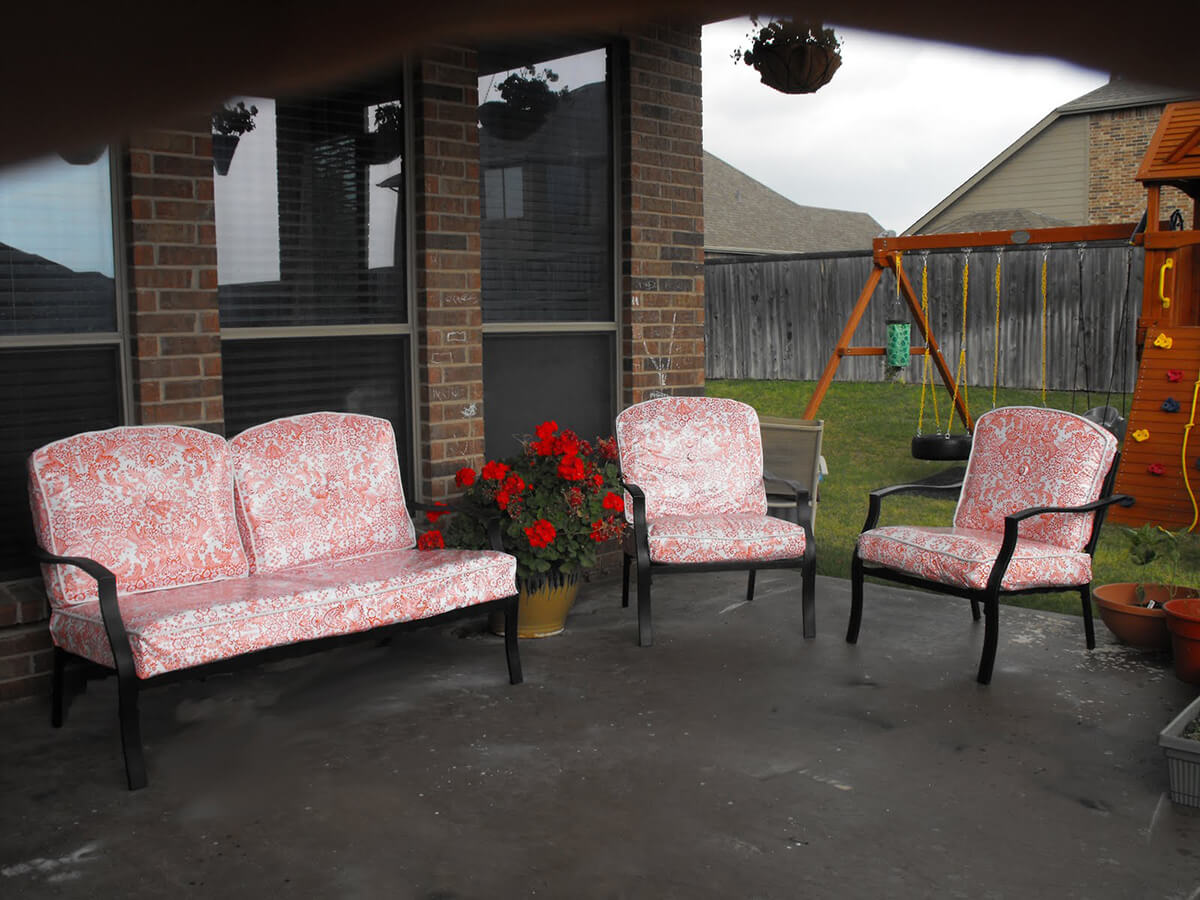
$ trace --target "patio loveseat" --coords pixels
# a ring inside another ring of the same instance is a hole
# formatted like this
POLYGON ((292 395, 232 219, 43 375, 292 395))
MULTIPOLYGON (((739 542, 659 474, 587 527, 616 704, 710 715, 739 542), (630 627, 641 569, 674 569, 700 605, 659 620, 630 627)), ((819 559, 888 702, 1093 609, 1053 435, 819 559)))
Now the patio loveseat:
POLYGON ((138 789, 147 783, 137 701, 142 686, 182 673, 199 674, 237 658, 282 647, 302 648, 465 609, 502 608, 505 616, 505 647, 511 684, 522 680, 517 643, 515 558, 499 551, 416 550, 415 528, 404 498, 393 430, 385 419, 338 413, 316 413, 273 421, 246 431, 229 441, 199 429, 175 426, 131 426, 73 436, 36 450, 29 459, 30 494, 45 583, 52 608, 50 627, 55 649, 51 721, 60 727, 65 707, 64 669, 72 655, 117 671, 119 718, 129 788, 138 789))

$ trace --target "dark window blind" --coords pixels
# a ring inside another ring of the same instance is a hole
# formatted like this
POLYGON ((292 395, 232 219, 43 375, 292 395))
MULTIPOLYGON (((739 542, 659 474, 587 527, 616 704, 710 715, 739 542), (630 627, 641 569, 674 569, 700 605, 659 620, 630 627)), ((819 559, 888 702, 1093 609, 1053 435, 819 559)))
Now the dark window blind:
POLYGON ((314 99, 243 98, 245 105, 257 108, 254 129, 240 135, 227 174, 214 176, 218 255, 219 298, 222 328, 385 323, 405 322, 403 139, 400 78, 390 76, 314 99))
POLYGON ((226 431, 231 436, 252 426, 280 417, 325 410, 367 414, 389 419, 395 431, 406 491, 411 491, 410 417, 409 339, 406 335, 373 337, 281 339, 224 341, 222 345, 226 431))
POLYGON ((595 50, 552 58, 541 57, 531 77, 526 68, 508 68, 480 77, 481 267, 483 317, 485 322, 567 321, 610 321, 614 320, 611 104, 605 50, 595 50), (555 99, 543 104, 545 114, 529 113, 502 99, 500 87, 512 75, 542 81, 555 99))
POLYGON ((15 350, 0 350, 0 425, 0 507, 6 514, 0 518, 0 581, 35 573, 35 565, 28 552, 34 542, 27 486, 26 466, 29 453, 40 446, 77 433, 114 427, 121 422, 119 350, 116 346, 15 350))

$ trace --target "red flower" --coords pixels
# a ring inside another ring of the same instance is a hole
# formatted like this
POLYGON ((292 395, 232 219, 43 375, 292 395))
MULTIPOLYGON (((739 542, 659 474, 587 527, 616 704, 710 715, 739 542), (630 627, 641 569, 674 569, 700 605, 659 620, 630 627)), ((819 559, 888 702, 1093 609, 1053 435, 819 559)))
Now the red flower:
POLYGON ((561 454, 573 456, 578 455, 580 448, 580 441, 577 435, 573 432, 568 430, 563 432, 556 442, 556 452, 561 454))
POLYGON ((496 495, 495 499, 498 506, 501 510, 506 510, 511 500, 510 494, 503 490, 501 490, 496 495))
POLYGON ((607 493, 602 502, 603 508, 611 510, 618 513, 624 511, 624 505, 623 498, 619 495, 612 492, 607 493))
POLYGON ((568 481, 581 481, 585 476, 585 471, 583 462, 578 456, 572 455, 564 456, 558 467, 557 472, 560 477, 568 481))
POLYGON ((594 473, 592 477, 593 484, 598 488, 603 486, 604 481, 603 476, 599 473, 594 473))
POLYGON ((555 454, 556 441, 553 437, 542 440, 536 441, 530 445, 534 453, 540 456, 547 456, 555 454))
POLYGON ((554 541, 557 534, 555 527, 552 523, 544 519, 537 519, 532 526, 524 529, 531 546, 535 548, 545 547, 554 541))
MULTIPOLYGON (((431 523, 436 523, 440 517, 451 514, 448 512, 444 512, 426 511, 426 519, 431 523)), ((434 505, 441 507, 446 507, 445 503, 438 501, 434 505)))
POLYGON ((581 490, 577 487, 571 487, 566 494, 569 507, 573 510, 578 509, 583 503, 583 495, 581 490))
POLYGON ((510 495, 519 495, 525 490, 526 484, 519 475, 513 473, 506 477, 501 487, 502 491, 510 495))
POLYGON ((558 431, 558 424, 554 421, 545 421, 536 427, 535 432, 538 438, 544 441, 548 440, 558 431))
POLYGON ((455 477, 456 487, 463 488, 473 485, 476 479, 476 474, 473 469, 464 467, 458 470, 455 477))
POLYGON ((432 530, 422 534, 418 539, 417 544, 418 550, 425 550, 440 549, 445 547, 444 537, 441 531, 437 530, 432 530))
POLYGON ((498 481, 502 481, 510 470, 509 466, 501 462, 492 461, 486 463, 483 468, 481 474, 484 479, 498 481))
POLYGON ((613 461, 617 460, 618 456, 617 444, 615 438, 610 437, 606 439, 599 439, 598 444, 599 450, 601 454, 605 459, 613 461))

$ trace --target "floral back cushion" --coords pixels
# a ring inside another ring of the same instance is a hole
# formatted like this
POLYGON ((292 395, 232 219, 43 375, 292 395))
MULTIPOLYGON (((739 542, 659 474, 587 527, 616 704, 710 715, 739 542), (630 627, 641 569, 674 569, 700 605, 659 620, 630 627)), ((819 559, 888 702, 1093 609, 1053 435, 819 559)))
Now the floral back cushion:
MULTIPOLYGON (((1108 430, 1079 416, 1057 410, 1029 407, 1011 407, 992 410, 976 421, 972 450, 955 516, 956 527, 1003 532, 1005 515, 1036 506, 1078 506, 1098 499, 1117 450, 1117 440, 1108 430)), ((1020 525, 1020 536, 1074 551, 1082 550, 1091 536, 1094 513, 1082 514, 1050 514, 1029 518, 1020 525)))
MULTIPOLYGON (((762 450, 759 420, 752 406, 724 398, 668 397, 647 401, 628 408, 617 417, 616 432, 623 480, 640 486, 646 493, 648 518, 670 515, 690 516, 739 514, 766 515, 766 498, 762 478, 762 450)), ((632 522, 631 502, 626 498, 626 516, 632 522)))
POLYGON ((363 415, 322 412, 275 420, 243 432, 231 440, 237 488, 237 516, 253 571, 272 571, 308 563, 355 557, 383 551, 414 547, 415 532, 405 505, 393 428, 387 420, 363 415))
MULTIPOLYGON (((226 441, 218 435, 182 426, 135 426, 81 434, 41 447, 31 455, 28 465, 31 503, 39 545, 54 555, 91 557, 115 573, 118 593, 125 595, 246 575, 247 563, 235 519, 232 468, 226 441)), ((46 565, 43 572, 50 601, 57 608, 97 599, 96 582, 72 566, 46 565)))

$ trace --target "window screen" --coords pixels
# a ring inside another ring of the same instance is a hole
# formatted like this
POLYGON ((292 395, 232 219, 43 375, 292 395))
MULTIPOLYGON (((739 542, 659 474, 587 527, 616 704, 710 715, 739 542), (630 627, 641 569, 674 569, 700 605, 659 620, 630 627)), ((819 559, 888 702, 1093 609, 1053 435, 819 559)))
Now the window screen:
POLYGON ((6 511, 0 518, 0 581, 34 573, 34 564, 29 553, 34 541, 27 489, 26 463, 29 454, 40 446, 80 432, 110 428, 121 424, 119 348, 111 346, 12 350, 0 350, 0 425, 0 508, 6 511))
POLYGON ((534 335, 493 334, 484 336, 484 399, 486 451, 490 457, 511 455, 520 451, 518 436, 531 434, 538 423, 550 419, 588 439, 611 434, 614 426, 612 404, 615 390, 614 335, 610 333, 550 333, 534 335))
MULTIPOLYGON (((579 321, 614 321, 611 106, 605 49, 549 57, 532 52, 539 62, 487 72, 479 78, 480 122, 482 301, 484 322, 579 321)), ((502 66, 511 66, 518 53, 481 52, 481 69, 487 71, 490 58, 502 66)))

